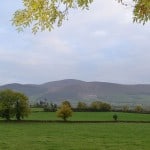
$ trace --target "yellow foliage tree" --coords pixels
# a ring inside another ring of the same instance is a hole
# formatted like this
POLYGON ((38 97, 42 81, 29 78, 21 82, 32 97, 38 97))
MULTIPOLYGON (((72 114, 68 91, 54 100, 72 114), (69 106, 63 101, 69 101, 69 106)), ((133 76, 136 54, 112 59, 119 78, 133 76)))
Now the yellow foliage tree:
POLYGON ((142 112, 143 111, 143 107, 141 105, 137 105, 135 108, 135 112, 142 112))
POLYGON ((58 109, 56 113, 58 118, 59 116, 61 118, 65 121, 67 121, 67 118, 72 116, 72 112, 73 112, 70 106, 65 104, 62 104, 60 108, 58 109))

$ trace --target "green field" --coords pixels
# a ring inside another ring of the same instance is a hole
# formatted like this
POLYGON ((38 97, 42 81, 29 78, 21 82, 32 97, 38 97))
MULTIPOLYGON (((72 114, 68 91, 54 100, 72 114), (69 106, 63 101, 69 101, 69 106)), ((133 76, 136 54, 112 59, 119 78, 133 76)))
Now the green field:
MULTIPOLYGON (((71 118, 68 119, 72 121, 78 121, 76 120, 83 121, 111 121, 113 120, 112 115, 113 117, 114 112, 74 112, 71 118)), ((146 114, 130 113, 124 113, 118 112, 116 113, 118 116, 118 120, 123 121, 150 121, 150 114, 146 114)), ((29 116, 29 117, 25 119, 30 120, 61 120, 61 119, 56 117, 56 113, 54 112, 32 112, 29 116)))
MULTIPOLYGON (((0 122, 0 134, 1 132, 0 141, 0 150, 149 150, 150 146, 150 123, 44 123, 40 123, 36 122, 32 123, 28 122, 0 122)), ((68 120, 75 121, 73 120, 85 121, 87 120, 92 121, 96 120, 98 121, 102 120, 103 121, 109 121, 113 120, 112 116, 115 112, 74 112, 72 117, 68 120)), ((117 113, 119 120, 130 121, 150 121, 150 114, 121 113, 117 113)), ((56 117, 56 113, 50 112, 38 112, 35 109, 26 120, 62 120, 56 117)))
POLYGON ((31 108, 31 111, 34 112, 43 112, 43 108, 31 108))
POLYGON ((150 146, 150 124, 129 124, 125 123, 123 124, 119 123, 115 124, 97 124, 93 123, 93 124, 88 123, 82 124, 77 123, 73 124, 61 123, 32 123, 34 124, 28 123, 0 123, 0 134, 1 132, 0 141, 0 149, 3 150, 149 150, 150 146))

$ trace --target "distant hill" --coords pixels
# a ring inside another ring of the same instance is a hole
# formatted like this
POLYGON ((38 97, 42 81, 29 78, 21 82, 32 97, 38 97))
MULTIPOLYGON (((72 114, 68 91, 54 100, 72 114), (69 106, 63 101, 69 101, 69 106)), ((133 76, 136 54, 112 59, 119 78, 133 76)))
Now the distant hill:
POLYGON ((137 104, 150 105, 150 85, 141 84, 137 85, 127 85, 111 83, 103 82, 88 82, 77 80, 71 79, 68 79, 64 80, 56 81, 45 83, 40 85, 28 84, 20 84, 16 83, 0 86, 0 90, 6 89, 10 89, 21 92, 25 93, 30 99, 30 101, 34 102, 46 99, 49 101, 56 102, 54 103, 59 103, 64 100, 68 100, 75 104, 79 101, 84 101, 88 103, 89 102, 96 100, 100 100, 108 102, 114 104, 133 104, 137 104))

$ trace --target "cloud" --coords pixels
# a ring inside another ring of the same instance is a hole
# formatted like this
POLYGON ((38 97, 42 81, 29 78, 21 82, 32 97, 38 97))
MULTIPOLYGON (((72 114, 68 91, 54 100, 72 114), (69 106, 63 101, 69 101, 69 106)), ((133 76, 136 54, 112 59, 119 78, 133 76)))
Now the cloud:
POLYGON ((150 63, 149 38, 150 34, 149 29, 149 23, 144 26, 142 25, 132 23, 132 8, 126 8, 114 1, 109 1, 95 0, 88 11, 72 10, 68 16, 69 20, 64 22, 61 28, 56 28, 51 32, 40 32, 35 35, 32 35, 30 30, 26 30, 22 33, 17 33, 14 27, 12 27, 10 20, 12 12, 21 6, 21 0, 12 2, 7 0, 4 5, 0 7, 0 17, 4 19, 0 31, 0 57, 0 71, 1 77, 0 84, 13 82, 28 83, 40 83, 67 78, 74 78, 89 81, 102 81, 122 83, 150 83, 150 69, 149 65, 150 63), (9 3, 9 7, 6 3, 9 3))
POLYGON ((106 37, 108 35, 107 31, 102 30, 99 30, 95 31, 92 33, 93 37, 106 37))

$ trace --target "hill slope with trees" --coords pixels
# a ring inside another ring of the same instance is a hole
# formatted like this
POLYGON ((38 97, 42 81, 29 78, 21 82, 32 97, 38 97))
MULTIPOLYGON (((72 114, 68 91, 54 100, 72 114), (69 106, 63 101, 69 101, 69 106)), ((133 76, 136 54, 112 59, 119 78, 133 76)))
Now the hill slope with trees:
POLYGON ((127 85, 111 83, 103 82, 88 82, 77 80, 71 79, 67 79, 65 80, 55 81, 42 84, 38 85, 30 84, 19 84, 17 83, 0 86, 0 90, 7 89, 16 90, 14 91, 22 92, 27 95, 32 102, 42 101, 45 100, 51 102, 59 103, 66 99, 76 104, 79 101, 91 102, 96 100, 100 100, 112 103, 121 104, 137 104, 150 105, 150 85, 141 84, 137 85, 127 85))

